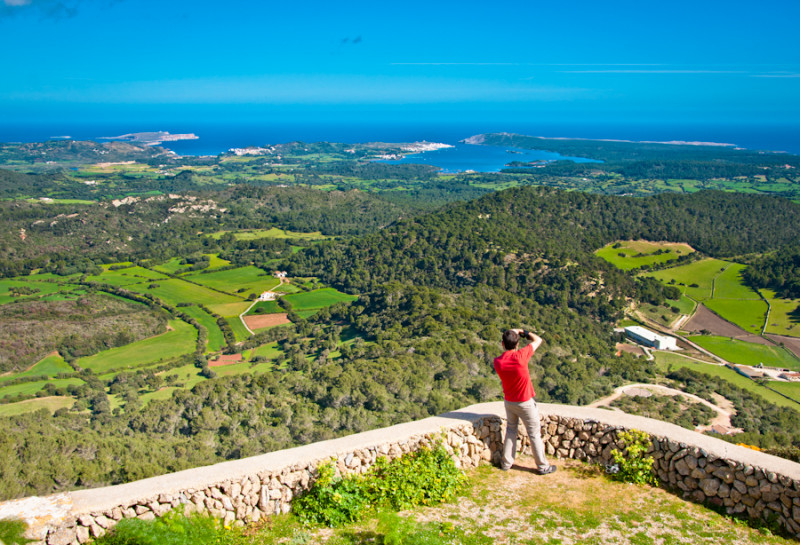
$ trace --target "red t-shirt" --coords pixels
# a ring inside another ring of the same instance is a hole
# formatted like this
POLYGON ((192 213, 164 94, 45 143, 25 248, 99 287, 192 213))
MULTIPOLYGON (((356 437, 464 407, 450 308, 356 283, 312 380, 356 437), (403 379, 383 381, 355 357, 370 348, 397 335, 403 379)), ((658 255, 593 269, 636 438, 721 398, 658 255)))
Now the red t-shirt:
POLYGON ((494 360, 494 367, 502 383, 505 400, 512 402, 522 402, 527 401, 535 396, 529 373, 528 362, 534 352, 531 343, 518 350, 508 350, 494 360))

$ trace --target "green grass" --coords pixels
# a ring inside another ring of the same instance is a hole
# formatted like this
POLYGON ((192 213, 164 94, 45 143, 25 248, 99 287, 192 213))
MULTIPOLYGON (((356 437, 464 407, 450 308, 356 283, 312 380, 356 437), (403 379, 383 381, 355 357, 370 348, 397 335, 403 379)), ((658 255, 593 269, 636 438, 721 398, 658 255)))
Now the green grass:
POLYGON ((773 389, 797 401, 798 403, 798 410, 800 410, 800 382, 788 382, 770 381, 769 386, 773 389))
POLYGON ((78 385, 83 383, 82 379, 74 378, 67 379, 53 379, 29 382, 2 387, 0 387, 0 400, 7 397, 11 397, 19 395, 34 395, 48 384, 51 384, 58 388, 73 385, 78 385))
POLYGON ((61 285, 49 282, 38 282, 31 280, 25 280, 18 278, 12 279, 0 279, 0 304, 31 298, 36 298, 50 294, 53 294, 65 290, 73 289, 78 286, 72 285, 61 285), (11 287, 20 288, 27 287, 38 291, 33 294, 16 297, 10 294, 11 287))
POLYGON ((114 369, 130 369, 139 367, 162 360, 167 360, 185 354, 193 352, 198 332, 190 325, 180 320, 172 320, 168 323, 173 329, 163 334, 139 341, 120 347, 104 351, 92 356, 81 358, 77 362, 79 366, 90 369, 97 373, 102 373, 114 369))
POLYGON ((237 241, 250 240, 265 238, 303 239, 314 240, 321 240, 329 238, 317 231, 309 233, 293 232, 277 228, 269 229, 244 230, 238 231, 220 231, 207 235, 212 238, 219 239, 226 233, 232 233, 237 241))
MULTIPOLYGON (((660 352, 654 352, 657 365, 665 372, 669 367, 678 368, 684 367, 701 372, 707 375, 721 378, 732 384, 762 397, 775 405, 800 410, 800 406, 770 390, 726 367, 712 364, 701 363, 684 357, 674 353, 660 352)), ((776 383, 771 381, 771 385, 776 383)))
POLYGON ((259 301, 254 305, 248 313, 248 315, 259 314, 285 313, 285 310, 275 301, 259 301), (255 312, 260 309, 261 309, 261 312, 255 312))
POLYGON ((217 351, 225 346, 224 337, 216 322, 216 319, 197 306, 190 306, 186 307, 181 307, 180 310, 191 316, 207 329, 207 341, 206 346, 208 351, 217 351))
POLYGON ((0 404, 0 417, 14 416, 37 411, 43 409, 47 409, 52 413, 59 409, 71 407, 74 403, 75 399, 71 397, 57 396, 39 398, 8 404, 0 404))
POLYGON ((304 310, 316 310, 327 307, 340 302, 347 302, 356 300, 357 296, 345 294, 333 288, 324 288, 313 291, 295 294, 285 296, 285 299, 291 303, 293 309, 297 312, 304 310))
POLYGON ((158 265, 154 265, 152 268, 157 271, 172 275, 179 274, 183 270, 187 269, 191 266, 187 264, 182 264, 182 259, 175 257, 163 263, 158 265))
POLYGON ((156 282, 166 280, 169 278, 163 274, 138 266, 114 270, 108 270, 108 266, 104 266, 105 270, 101 274, 87 277, 89 281, 109 284, 122 287, 134 284, 146 282, 156 282))
POLYGON ((726 337, 701 335, 688 338, 709 351, 733 363, 754 366, 762 363, 766 366, 785 368, 800 370, 800 361, 785 349, 772 345, 768 346, 759 344, 746 342, 726 337))
POLYGON ((129 287, 129 289, 143 293, 149 293, 154 295, 166 302, 174 305, 180 303, 194 303, 206 305, 214 305, 239 302, 242 300, 234 296, 217 292, 202 286, 198 285, 178 279, 171 279, 154 282, 158 286, 154 288, 147 287, 151 284, 139 284, 129 287))
POLYGON ((686 265, 645 274, 659 280, 666 285, 674 285, 682 290, 684 294, 695 300, 700 301, 710 298, 714 279, 728 266, 728 262, 709 258, 686 265), (693 284, 697 284, 697 287, 689 287, 693 284), (669 283, 674 280, 674 284, 669 283))
POLYGON ((54 377, 62 373, 71 373, 75 371, 64 360, 59 354, 49 355, 44 358, 25 371, 4 376, 0 376, 0 383, 21 377, 32 377, 37 376, 50 377, 54 377))
POLYGON ((187 277, 192 281, 212 288, 230 293, 239 293, 244 298, 251 293, 259 294, 264 291, 268 291, 279 284, 279 280, 270 274, 254 266, 248 266, 239 268, 203 274, 194 275, 187 277))
POLYGON ((686 244, 642 241, 617 241, 595 251, 595 254, 623 270, 628 270, 658 263, 663 263, 694 252, 692 248, 686 244), (666 250, 664 254, 653 255, 657 250, 666 250), (616 249, 614 245, 620 245, 616 249))
POLYGON ((765 289, 760 291, 769 302, 771 307, 768 323, 766 329, 767 333, 800 337, 800 299, 782 299, 777 297, 774 291, 765 289), (793 317, 792 313, 796 313, 793 317))
POLYGON ((715 285, 714 299, 760 299, 759 294, 744 284, 741 273, 747 266, 736 263, 732 263, 729 267, 716 278, 715 285))
POLYGON ((283 356, 283 352, 277 346, 277 342, 266 344, 258 347, 252 350, 249 357, 261 356, 265 357, 271 360, 277 359, 283 356))
POLYGON ((274 362, 270 361, 257 363, 252 363, 248 361, 244 361, 242 362, 213 368, 214 372, 216 372, 218 376, 229 376, 241 374, 262 374, 271 371, 274 366, 274 362))
POLYGON ((212 270, 230 265, 230 262, 221 258, 220 258, 218 254, 203 254, 209 258, 209 267, 205 270, 212 270))
POLYGON ((241 319, 238 315, 235 316, 225 316, 229 323, 236 339, 238 343, 239 342, 246 340, 251 336, 241 319))
POLYGON ((751 333, 760 334, 766 317, 767 309, 767 303, 760 299, 756 300, 750 300, 716 299, 717 298, 704 301, 704 303, 707 307, 723 318, 735 324, 751 333))

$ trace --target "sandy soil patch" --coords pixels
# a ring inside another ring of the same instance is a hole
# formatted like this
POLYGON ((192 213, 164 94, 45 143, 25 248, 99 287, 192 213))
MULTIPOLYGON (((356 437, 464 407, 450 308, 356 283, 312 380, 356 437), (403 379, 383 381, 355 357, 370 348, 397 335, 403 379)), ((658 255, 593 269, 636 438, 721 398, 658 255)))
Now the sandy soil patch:
POLYGON ((615 349, 619 351, 630 353, 638 357, 640 356, 644 356, 645 354, 641 347, 625 343, 617 343, 615 349))
POLYGON ((209 367, 219 367, 232 364, 238 363, 242 361, 242 354, 233 354, 229 355, 221 355, 218 359, 209 362, 209 367))
POLYGON ((252 330, 261 329, 278 325, 291 323, 286 313, 278 313, 274 314, 254 315, 243 316, 246 326, 252 330))

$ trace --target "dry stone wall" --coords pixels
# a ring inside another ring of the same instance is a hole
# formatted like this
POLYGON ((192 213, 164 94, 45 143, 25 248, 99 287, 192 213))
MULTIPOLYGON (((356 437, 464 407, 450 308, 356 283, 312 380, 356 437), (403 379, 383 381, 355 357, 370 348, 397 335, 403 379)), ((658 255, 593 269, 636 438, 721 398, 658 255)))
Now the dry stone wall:
MULTIPOLYGON (((44 498, 29 498, 0 504, 0 518, 18 515, 31 523, 31 536, 42 545, 80 545, 103 535, 123 518, 154 519, 177 507, 186 513, 207 512, 225 520, 226 525, 243 524, 277 513, 289 512, 293 498, 308 488, 315 478, 317 465, 333 458, 339 474, 364 473, 382 456, 392 459, 441 439, 459 467, 468 468, 484 463, 498 463, 501 454, 504 417, 502 402, 473 406, 437 417, 270 454, 102 489, 75 492, 44 498)), ((731 513, 776 523, 800 538, 800 465, 734 445, 658 421, 599 409, 541 404, 542 434, 548 457, 577 459, 606 465, 612 461, 611 450, 624 447, 618 441, 618 431, 637 428, 651 434, 656 469, 662 483, 690 500, 714 504, 731 513)), ((521 426, 518 447, 521 452, 530 452, 530 443, 521 426)))

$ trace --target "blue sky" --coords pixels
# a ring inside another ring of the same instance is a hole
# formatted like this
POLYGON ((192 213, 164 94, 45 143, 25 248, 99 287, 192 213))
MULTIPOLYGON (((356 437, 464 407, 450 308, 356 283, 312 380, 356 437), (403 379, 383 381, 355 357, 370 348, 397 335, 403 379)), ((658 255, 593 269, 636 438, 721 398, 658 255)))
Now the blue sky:
POLYGON ((800 125, 800 45, 797 40, 800 1, 637 1, 509 2, 437 1, 375 2, 291 2, 104 0, 0 0, 0 46, 3 76, 0 80, 0 118, 8 122, 67 121, 93 115, 114 119, 188 119, 197 115, 230 119, 310 119, 461 120, 465 119, 573 121, 698 122, 800 125))

